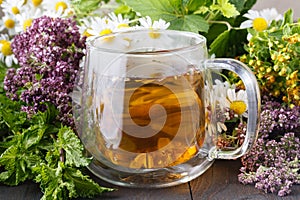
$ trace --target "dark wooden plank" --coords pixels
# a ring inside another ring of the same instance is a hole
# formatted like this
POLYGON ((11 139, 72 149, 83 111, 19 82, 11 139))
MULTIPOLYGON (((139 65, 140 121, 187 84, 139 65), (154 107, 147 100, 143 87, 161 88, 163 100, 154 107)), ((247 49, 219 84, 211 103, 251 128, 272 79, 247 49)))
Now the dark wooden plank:
MULTIPOLYGON (((97 181, 100 185, 107 187, 114 188, 118 189, 117 190, 113 192, 106 193, 98 197, 94 198, 94 200, 148 200, 191 200, 190 188, 188 183, 179 185, 177 186, 166 188, 147 189, 147 188, 142 189, 140 188, 130 188, 114 186, 110 184, 104 182, 100 180, 98 180, 93 177, 93 179, 97 181)), ((79 199, 82 200, 87 200, 85 199, 79 199)))
POLYGON ((39 200, 42 196, 42 194, 38 185, 33 182, 29 181, 25 182, 25 183, 18 186, 8 186, 1 184, 0 185, 0 200, 39 200))
MULTIPOLYGON (((144 200, 142 199, 151 200, 155 200, 159 199, 166 200, 191 200, 190 189, 188 183, 173 187, 168 188, 154 189, 139 189, 119 187, 109 184, 98 179, 91 174, 90 174, 93 179, 101 185, 107 187, 118 189, 113 192, 105 193, 102 195, 96 197, 92 199, 95 200, 139 200, 144 200)), ((42 194, 38 185, 30 181, 27 182, 18 186, 13 187, 0 184, 0 200, 38 200, 41 198, 42 194)), ((76 200, 89 200, 84 198, 79 198, 76 200)))
POLYGON ((241 165, 238 159, 235 161, 231 160, 217 160, 210 169, 201 176, 194 180, 190 182, 192 193, 193 199, 196 200, 260 200, 300 200, 300 185, 293 186, 293 192, 289 195, 285 197, 279 197, 275 194, 265 193, 257 189, 252 185, 243 185, 238 182, 237 176, 239 172, 239 168, 241 165))
MULTIPOLYGON (((300 200, 300 185, 293 186, 293 193, 286 197, 281 198, 273 194, 267 194, 254 188, 254 186, 247 185, 245 186, 239 183, 237 179, 237 174, 239 173, 240 161, 231 161, 217 160, 210 169, 201 176, 190 182, 192 192, 193 200, 300 200)), ((189 184, 184 184, 177 186, 168 188, 156 189, 137 189, 117 187, 104 182, 92 176, 92 178, 104 186, 117 188, 118 190, 110 193, 106 193, 93 199, 96 200, 144 200, 189 200, 191 199, 189 187, 189 184)), ((37 200, 41 198, 42 194, 37 184, 29 181, 19 186, 15 187, 7 186, 0 184, 0 200, 37 200)), ((88 200, 86 199, 80 198, 79 200, 88 200)))

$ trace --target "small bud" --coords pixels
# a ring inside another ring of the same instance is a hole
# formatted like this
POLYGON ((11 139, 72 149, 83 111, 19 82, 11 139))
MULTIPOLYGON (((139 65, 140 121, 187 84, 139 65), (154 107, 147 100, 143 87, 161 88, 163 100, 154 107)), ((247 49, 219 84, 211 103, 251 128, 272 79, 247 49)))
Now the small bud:
POLYGON ((260 67, 259 70, 260 71, 262 72, 266 70, 265 69, 264 67, 260 67))
POLYGON ((252 66, 255 64, 255 61, 251 59, 249 62, 249 65, 252 66))

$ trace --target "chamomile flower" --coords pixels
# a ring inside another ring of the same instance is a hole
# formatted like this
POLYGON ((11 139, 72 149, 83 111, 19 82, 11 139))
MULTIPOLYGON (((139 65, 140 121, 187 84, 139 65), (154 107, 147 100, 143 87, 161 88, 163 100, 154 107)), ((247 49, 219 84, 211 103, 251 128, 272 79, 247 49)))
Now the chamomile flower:
POLYGON ((92 18, 94 17, 88 17, 90 18, 86 18, 80 19, 80 23, 77 25, 79 29, 80 34, 87 37, 87 38, 91 36, 92 36, 87 30, 91 29, 92 21, 96 21, 92 18))
POLYGON ((43 0, 42 4, 43 8, 47 11, 58 13, 59 15, 63 15, 67 10, 71 8, 71 4, 70 0, 43 0))
MULTIPOLYGON (((277 21, 283 19, 283 16, 279 14, 275 8, 270 8, 272 9, 267 8, 269 9, 264 9, 259 12, 260 11, 253 10, 249 10, 248 13, 244 14, 243 16, 249 19, 241 23, 240 28, 252 28, 257 31, 260 32, 266 30, 270 24, 273 20, 277 21)), ((248 34, 247 39, 250 40, 251 36, 251 35, 248 34)))
POLYGON ((131 27, 129 26, 130 20, 126 18, 125 18, 120 14, 116 15, 116 14, 112 12, 113 13, 109 13, 108 15, 112 22, 116 28, 117 29, 116 31, 128 30, 131 27))
POLYGON ((24 31, 29 27, 31 26, 32 22, 32 20, 42 16, 43 14, 40 8, 32 9, 30 8, 32 7, 27 7, 27 9, 25 11, 18 15, 16 17, 18 21, 18 24, 17 24, 15 29, 17 33, 24 31))
POLYGON ((106 17, 100 18, 102 17, 95 17, 91 22, 90 27, 87 31, 87 33, 93 36, 100 36, 108 34, 115 32, 116 28, 115 24, 109 19, 106 17))
POLYGON ((170 24, 169 21, 167 24, 165 20, 159 19, 159 21, 152 21, 152 19, 148 16, 144 17, 139 19, 140 25, 138 28, 139 29, 148 29, 150 30, 149 34, 150 38, 155 39, 160 38, 160 34, 156 32, 155 31, 155 30, 159 30, 163 29, 163 30, 168 28, 170 24))
POLYGON ((7 30, 9 35, 11 35, 11 36, 16 34, 16 32, 15 28, 17 24, 17 21, 16 16, 8 13, 4 13, 6 14, 0 19, 0 32, 4 30, 7 30))
POLYGON ((228 108, 230 108, 230 110, 234 111, 235 114, 245 116, 243 117, 247 117, 247 107, 248 109, 247 102, 247 95, 245 90, 239 90, 237 93, 235 89, 228 89, 227 92, 227 98, 225 101, 227 104, 228 108))
POLYGON ((17 63, 19 63, 18 62, 12 51, 11 46, 11 41, 9 40, 9 36, 6 34, 1 34, 0 37, 0 60, 5 63, 7 67, 11 67, 12 66, 12 62, 17 63))
POLYGON ((2 9, 4 13, 9 13, 13 15, 17 15, 17 14, 21 13, 22 7, 24 3, 24 0, 11 0, 9 1, 4 1, 1 5, 2 9))
POLYGON ((170 23, 165 21, 161 19, 160 19, 157 21, 152 21, 152 19, 148 16, 145 17, 141 18, 140 17, 139 21, 141 25, 141 28, 147 28, 155 30, 166 29, 170 26, 170 23))
POLYGON ((41 8, 43 4, 43 0, 31 0, 31 5, 32 3, 33 8, 37 8, 41 9, 41 8))

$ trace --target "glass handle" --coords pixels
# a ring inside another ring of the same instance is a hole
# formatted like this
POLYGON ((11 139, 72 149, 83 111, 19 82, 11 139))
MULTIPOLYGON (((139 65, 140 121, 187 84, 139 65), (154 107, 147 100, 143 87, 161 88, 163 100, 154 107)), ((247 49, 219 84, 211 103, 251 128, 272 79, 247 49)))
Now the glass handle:
POLYGON ((248 100, 248 117, 246 134, 245 139, 242 145, 238 148, 234 150, 230 150, 223 151, 215 147, 210 150, 208 158, 211 159, 234 159, 244 155, 247 151, 251 149, 257 138, 258 134, 260 115, 260 103, 261 105, 260 93, 257 81, 252 71, 243 63, 237 60, 233 59, 226 59, 222 58, 220 59, 212 59, 206 61, 206 68, 214 70, 228 70, 236 73, 240 77, 243 82, 245 86, 248 100))

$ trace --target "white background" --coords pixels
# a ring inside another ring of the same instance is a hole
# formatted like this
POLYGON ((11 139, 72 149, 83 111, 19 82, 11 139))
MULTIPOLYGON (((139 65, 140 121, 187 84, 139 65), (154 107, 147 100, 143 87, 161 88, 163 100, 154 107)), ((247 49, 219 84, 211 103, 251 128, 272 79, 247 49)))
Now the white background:
POLYGON ((300 18, 300 0, 258 0, 252 9, 253 10, 260 10, 266 8, 272 8, 272 7, 276 8, 279 13, 283 15, 285 11, 286 11, 290 8, 292 8, 294 14, 294 18, 295 20, 299 18, 300 18))

